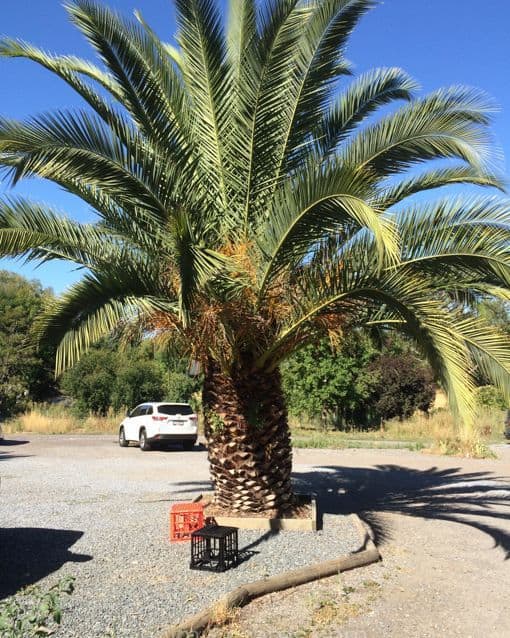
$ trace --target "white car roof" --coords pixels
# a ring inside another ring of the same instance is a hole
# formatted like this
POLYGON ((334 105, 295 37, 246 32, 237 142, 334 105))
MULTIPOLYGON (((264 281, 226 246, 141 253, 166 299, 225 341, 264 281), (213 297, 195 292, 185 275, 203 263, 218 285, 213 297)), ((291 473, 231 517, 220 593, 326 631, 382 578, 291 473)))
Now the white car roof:
POLYGON ((138 407, 142 405, 148 405, 155 407, 163 405, 187 406, 191 405, 188 403, 183 403, 167 401, 165 402, 144 402, 134 407, 138 407))

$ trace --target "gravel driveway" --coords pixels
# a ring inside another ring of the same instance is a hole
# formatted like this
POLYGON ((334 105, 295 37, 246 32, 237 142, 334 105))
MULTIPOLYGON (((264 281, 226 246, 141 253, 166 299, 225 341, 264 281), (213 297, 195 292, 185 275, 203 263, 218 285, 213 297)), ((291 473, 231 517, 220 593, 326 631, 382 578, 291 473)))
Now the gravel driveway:
MULTIPOLYGON (((192 452, 174 451, 142 453, 136 448, 120 449, 112 436, 29 436, 17 437, 0 445, 0 599, 13 594, 23 586, 37 582, 49 587, 65 575, 76 576, 76 592, 65 603, 59 636, 132 638, 156 636, 161 628, 201 609, 209 602, 240 584, 355 551, 359 548, 359 534, 348 516, 332 510, 324 514, 324 530, 316 533, 286 532, 271 534, 241 530, 238 535, 246 560, 238 567, 223 574, 189 571, 189 543, 168 543, 169 511, 172 501, 187 500, 210 487, 206 452, 200 448, 192 452)), ((300 451, 296 467, 299 485, 307 488, 310 468, 300 451)))

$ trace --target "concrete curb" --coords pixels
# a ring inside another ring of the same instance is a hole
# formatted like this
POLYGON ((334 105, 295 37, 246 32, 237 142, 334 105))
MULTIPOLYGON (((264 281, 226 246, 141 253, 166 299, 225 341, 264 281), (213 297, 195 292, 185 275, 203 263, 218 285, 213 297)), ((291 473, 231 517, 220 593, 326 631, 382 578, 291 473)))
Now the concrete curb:
MULTIPOLYGON (((284 531, 317 531, 317 507, 315 494, 296 494, 296 496, 304 496, 310 499, 310 504, 311 514, 310 518, 278 518, 230 516, 214 516, 218 525, 236 527, 240 529, 254 530, 275 531, 279 530, 284 531)), ((207 507, 210 502, 203 493, 192 501, 196 503, 204 502, 204 516, 207 516, 207 507)))
POLYGON ((254 599, 274 592, 283 590, 373 563, 381 559, 380 553, 375 545, 372 532, 366 524, 355 514, 350 514, 351 518, 360 535, 361 549, 355 553, 341 556, 337 558, 298 569, 285 572, 269 578, 256 581, 240 586, 221 597, 208 607, 200 612, 189 617, 177 625, 171 626, 161 634, 161 638, 197 638, 208 628, 221 623, 218 619, 219 615, 223 616, 235 608, 244 606, 254 599))

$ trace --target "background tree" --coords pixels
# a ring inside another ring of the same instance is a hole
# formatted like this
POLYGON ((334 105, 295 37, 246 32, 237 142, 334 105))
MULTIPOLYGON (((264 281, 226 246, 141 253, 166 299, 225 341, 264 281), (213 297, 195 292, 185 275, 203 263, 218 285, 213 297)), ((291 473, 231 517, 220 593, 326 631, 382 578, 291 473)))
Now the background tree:
POLYGON ((143 401, 178 400, 169 391, 167 379, 168 372, 165 368, 163 362, 155 359, 152 346, 144 343, 129 347, 120 347, 117 340, 102 342, 85 355, 63 375, 61 386, 63 392, 74 400, 74 410, 82 417, 90 413, 106 415, 109 410, 119 411, 123 409, 130 409, 143 401))
POLYGON ((344 336, 341 348, 335 348, 325 339, 317 346, 308 346, 292 355, 282 367, 283 385, 288 406, 291 414, 338 427, 355 427, 359 428, 380 426, 381 421, 397 417, 401 419, 410 417, 417 410, 429 411, 437 392, 431 370, 412 350, 409 343, 401 339, 391 339, 377 348, 366 335, 355 332, 344 336))
POLYGON ((367 337, 354 333, 347 336, 340 347, 334 348, 326 338, 315 346, 308 346, 294 353, 282 366, 283 387, 289 411, 292 415, 314 421, 323 421, 324 425, 334 425, 338 427, 352 426, 361 427, 367 423, 367 402, 372 393, 375 376, 369 366, 378 353, 367 337))
POLYGON ((140 15, 132 22, 89 0, 77 0, 67 5, 70 17, 98 54, 102 66, 75 57, 52 56, 24 42, 6 39, 0 46, 1 55, 31 59, 57 74, 84 98, 89 110, 60 110, 24 121, 0 119, 0 163, 13 182, 33 174, 50 180, 85 200, 99 214, 98 224, 78 224, 46 207, 21 199, 5 199, 0 205, 0 247, 3 254, 70 260, 88 269, 82 280, 48 306, 38 325, 39 337, 58 344, 57 367, 61 370, 73 364, 90 345, 118 326, 139 322, 147 332, 173 339, 179 334, 204 371, 203 399, 210 465, 217 503, 240 511, 283 510, 292 503, 290 439, 278 367, 292 351, 325 336, 358 326, 384 326, 403 331, 419 344, 468 430, 474 414, 475 363, 506 392, 510 385, 510 346, 497 329, 461 310, 479 294, 507 298, 510 284, 510 218, 508 201, 492 197, 412 199, 415 194, 447 185, 466 183, 502 188, 503 180, 493 172, 489 127, 492 103, 478 91, 455 86, 416 98, 416 83, 399 68, 376 69, 353 79, 344 51, 351 31, 373 4, 372 0, 267 1, 231 0, 226 21, 214 0, 176 0, 177 49, 159 40, 140 15), (375 118, 380 106, 394 106, 375 118))
POLYGON ((55 391, 53 375, 54 357, 55 352, 53 348, 44 347, 38 351, 30 337, 32 327, 36 319, 41 313, 44 301, 52 297, 51 291, 43 289, 38 281, 29 281, 21 276, 5 271, 0 271, 0 416, 5 417, 24 409, 28 401, 38 401, 49 397, 55 391))
POLYGON ((119 410, 123 408, 132 408, 138 404, 147 401, 160 401, 168 399, 165 384, 165 374, 162 366, 153 360, 140 357, 131 357, 121 356, 115 376, 115 381, 111 397, 111 403, 114 410, 119 410))
POLYGON ((110 348, 95 348, 82 357, 76 364, 63 375, 60 386, 63 392, 74 400, 74 409, 79 416, 85 416, 90 413, 105 416, 112 404, 112 393, 118 368, 118 356, 116 351, 110 348))
POLYGON ((369 401, 373 416, 380 421, 395 418, 403 419, 411 417, 417 410, 428 412, 434 401, 436 389, 430 369, 415 355, 411 351, 398 354, 383 353, 372 362, 369 369, 373 376, 373 379, 369 401))

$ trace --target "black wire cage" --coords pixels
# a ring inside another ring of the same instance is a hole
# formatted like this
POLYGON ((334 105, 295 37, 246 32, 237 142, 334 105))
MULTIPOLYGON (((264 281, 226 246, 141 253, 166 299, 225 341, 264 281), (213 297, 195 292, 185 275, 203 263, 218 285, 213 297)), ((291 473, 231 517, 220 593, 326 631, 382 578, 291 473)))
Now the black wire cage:
POLYGON ((208 525, 200 529, 194 531, 191 535, 191 555, 190 568, 210 571, 221 572, 237 565, 239 560, 238 541, 238 528, 214 525, 208 525))

